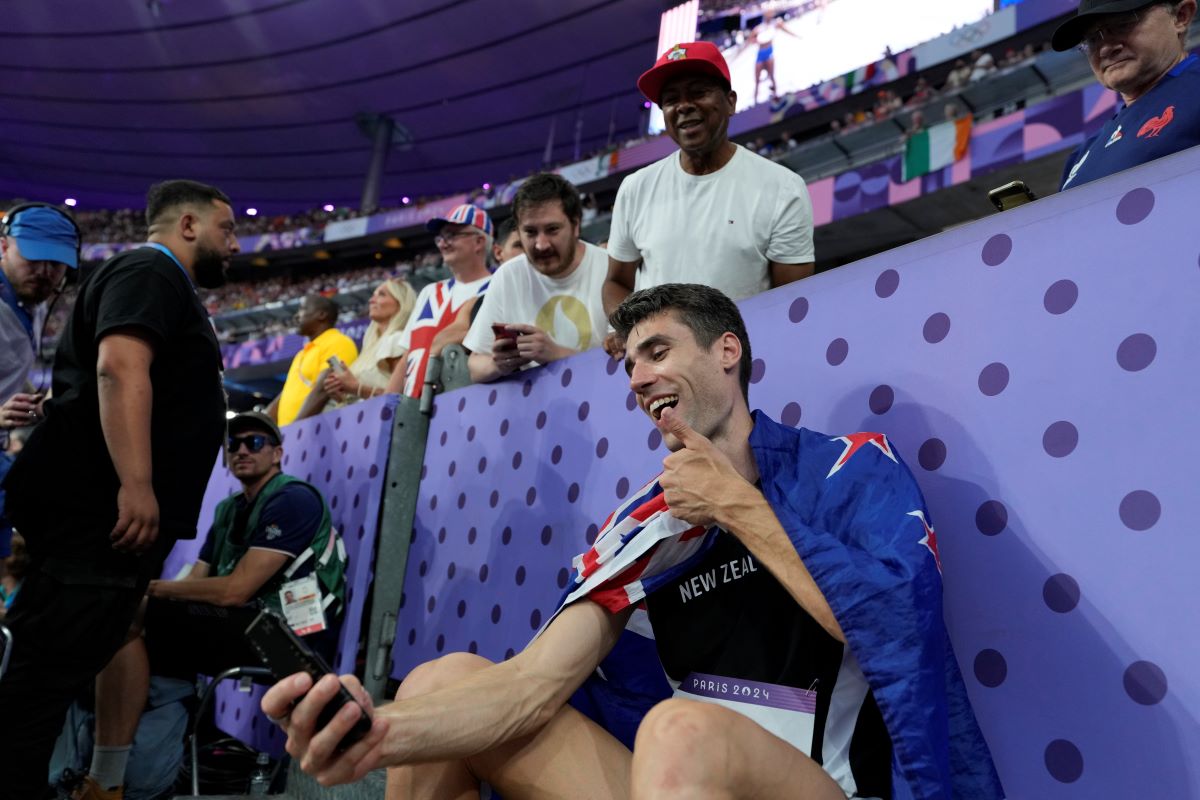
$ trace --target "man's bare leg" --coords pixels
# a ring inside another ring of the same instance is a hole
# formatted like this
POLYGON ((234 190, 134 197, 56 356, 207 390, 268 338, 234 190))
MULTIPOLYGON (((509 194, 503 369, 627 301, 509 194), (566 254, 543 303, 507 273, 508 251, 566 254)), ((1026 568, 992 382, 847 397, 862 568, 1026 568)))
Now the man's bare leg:
POLYGON ((149 664, 144 642, 140 636, 134 636, 125 643, 96 678, 95 726, 96 744, 102 746, 123 746, 131 744, 147 700, 149 684, 149 664))
MULTIPOLYGON (((461 761, 427 763, 388 769, 387 800, 422 800, 429 799, 478 800, 481 781, 494 785, 506 800, 566 798, 573 800, 623 800, 629 796, 631 753, 603 729, 570 707, 566 707, 537 733, 461 761)), ((491 661, 460 652, 416 668, 401 685, 396 700, 431 693, 488 666, 491 661)))
POLYGON ((631 773, 634 800, 684 798, 691 800, 750 798, 757 800, 845 800, 846 795, 833 779, 808 756, 747 718, 719 705, 673 698, 654 707, 638 729, 631 773))

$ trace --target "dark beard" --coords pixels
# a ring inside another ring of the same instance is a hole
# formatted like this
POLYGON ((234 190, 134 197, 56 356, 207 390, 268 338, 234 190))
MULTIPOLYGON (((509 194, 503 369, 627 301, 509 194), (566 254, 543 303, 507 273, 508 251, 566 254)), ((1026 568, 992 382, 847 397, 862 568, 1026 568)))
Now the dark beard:
POLYGON ((220 254, 214 250, 198 248, 193 266, 197 285, 203 288, 210 289, 220 288, 225 285, 226 281, 224 262, 220 254))

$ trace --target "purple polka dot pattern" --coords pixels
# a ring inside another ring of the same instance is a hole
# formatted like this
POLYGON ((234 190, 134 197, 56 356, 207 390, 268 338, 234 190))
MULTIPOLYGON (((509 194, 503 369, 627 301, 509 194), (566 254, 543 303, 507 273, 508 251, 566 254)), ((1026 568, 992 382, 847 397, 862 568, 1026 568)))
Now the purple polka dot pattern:
POLYGON ((975 520, 977 529, 986 536, 995 536, 1007 528, 1008 522, 1008 510, 1000 501, 990 500, 980 505, 976 511, 975 520))
POLYGON ((624 499, 627 495, 629 491, 629 482, 627 478, 623 477, 617 482, 616 489, 616 495, 618 499, 624 499))
POLYGON ((657 428, 651 430, 647 438, 647 448, 653 451, 660 448, 662 444, 662 437, 660 432, 659 432, 657 428))
POLYGON ((799 403, 793 402, 789 402, 783 409, 780 415, 780 420, 783 424, 793 427, 799 426, 802 415, 802 409, 799 403))
POLYGON ((1048 455, 1057 458, 1062 458, 1071 454, 1075 449, 1078 443, 1079 435, 1075 426, 1068 421, 1058 421, 1048 426, 1044 433, 1042 440, 1043 448, 1048 455))
POLYGON ((791 323, 799 323, 805 319, 809 311, 809 301, 804 297, 799 297, 793 301, 789 307, 788 316, 791 323))
POLYGON ((1082 776, 1084 768, 1083 756, 1076 745, 1069 741, 1062 739, 1057 739, 1049 743, 1045 749, 1044 758, 1046 769, 1054 779, 1062 783, 1072 783, 1076 781, 1082 776))
POLYGON ((994 688, 1002 684, 1007 676, 1008 669, 1006 660, 1001 653, 993 649, 984 649, 977 654, 974 663, 974 673, 978 681, 984 686, 994 688))
POLYGON ((1080 599, 1080 590, 1076 581, 1069 575, 1061 573, 1052 576, 1047 579, 1043 587, 1043 600, 1049 609, 1058 613, 1065 614, 1075 609, 1080 599))
POLYGON ((1146 219, 1153 210, 1155 203, 1155 195, 1149 188, 1138 188, 1130 191, 1123 196, 1119 202, 1116 211, 1116 218, 1122 225, 1135 225, 1146 219))
POLYGON ((845 360, 849 351, 849 346, 847 341, 842 338, 838 338, 831 341, 826 350, 826 360, 829 365, 834 366, 840 366, 845 360))
POLYGON ((1161 702, 1166 696, 1168 689, 1167 679, 1160 667, 1150 661, 1139 661, 1130 665, 1123 674, 1123 682, 1125 693, 1136 703, 1146 706, 1155 705, 1161 702))
POLYGON ((923 326, 923 337, 925 341, 931 344, 939 343, 945 339, 949 332, 951 326, 950 319, 945 313, 938 312, 928 317, 923 326))
POLYGON ((1130 372, 1135 372, 1143 370, 1153 362, 1157 353, 1157 344, 1151 336, 1143 333, 1130 335, 1122 341, 1117 350, 1117 361, 1121 368, 1130 372))
POLYGON ((876 415, 882 415, 887 413, 892 407, 894 400, 894 391, 889 385, 879 385, 873 389, 868 399, 868 406, 871 412, 876 415))
POLYGON ((1006 261, 1012 252, 1013 246, 1012 239, 1006 234, 996 234, 987 240, 982 251, 982 260, 984 264, 990 267, 998 266, 1006 261))
POLYGON ((947 448, 943 441, 937 438, 930 438, 923 442, 918 452, 918 464, 927 471, 934 471, 938 469, 944 464, 947 453, 947 448))
POLYGON ((761 359, 753 359, 751 366, 750 383, 755 384, 759 383, 765 376, 766 372, 766 363, 761 359))
POLYGON ((1161 506, 1157 497, 1151 492, 1144 490, 1136 490, 1129 493, 1121 500, 1119 508, 1119 515, 1122 522, 1127 528, 1139 532, 1149 530, 1158 522, 1161 514, 1161 506))
POLYGON ((990 397, 998 395, 1004 391, 1009 382, 1009 371, 1006 365, 999 362, 995 362, 986 366, 980 373, 978 379, 978 385, 980 392, 990 397))
POLYGON ((1043 304, 1047 312, 1056 315, 1061 315, 1073 308, 1078 298, 1078 287, 1073 281, 1064 279, 1056 282, 1049 287, 1044 295, 1043 304))
POLYGON ((880 298, 888 298, 892 296, 898 288, 900 279, 899 274, 895 269, 888 269, 880 273, 875 283, 875 294, 880 298))

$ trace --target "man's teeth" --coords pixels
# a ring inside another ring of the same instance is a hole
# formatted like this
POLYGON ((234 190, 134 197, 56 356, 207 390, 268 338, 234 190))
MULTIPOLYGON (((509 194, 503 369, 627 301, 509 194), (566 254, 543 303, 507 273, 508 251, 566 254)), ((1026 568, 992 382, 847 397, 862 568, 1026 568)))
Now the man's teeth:
POLYGON ((673 406, 677 403, 679 399, 677 395, 668 395, 654 400, 650 405, 650 412, 656 419, 660 418, 662 409, 669 406, 673 406))

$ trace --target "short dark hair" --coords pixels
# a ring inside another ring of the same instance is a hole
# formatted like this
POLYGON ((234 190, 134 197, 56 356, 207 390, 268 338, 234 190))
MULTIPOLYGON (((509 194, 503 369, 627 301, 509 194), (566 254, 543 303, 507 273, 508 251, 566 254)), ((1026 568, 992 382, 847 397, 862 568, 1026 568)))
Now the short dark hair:
POLYGON ((502 246, 516 229, 517 222, 515 216, 511 216, 498 225, 496 234, 495 243, 502 246))
POLYGON ((333 299, 319 294, 310 294, 305 298, 313 310, 324 314, 331 324, 335 324, 338 319, 340 311, 339 307, 333 299))
POLYGON ((219 201, 232 206, 232 202, 227 195, 215 187, 195 181, 179 179, 161 182, 153 185, 148 191, 146 201, 146 225, 152 225, 167 211, 184 205, 193 204, 201 206, 209 206, 214 201, 219 201))
POLYGON ((582 216, 582 207, 579 192, 573 184, 555 173, 540 173, 532 176, 522 183, 515 194, 512 204, 513 218, 519 223, 521 211, 556 199, 560 201, 565 214, 571 222, 578 222, 582 216))
POLYGON ((626 340, 633 327, 650 317, 670 311, 676 312, 678 319, 691 330, 696 341, 701 347, 707 349, 724 333, 733 333, 739 340, 742 347, 739 374, 743 397, 747 399, 752 363, 751 346, 742 316, 734 302, 717 289, 699 284, 676 284, 660 285, 629 294, 608 319, 620 339, 626 340))

